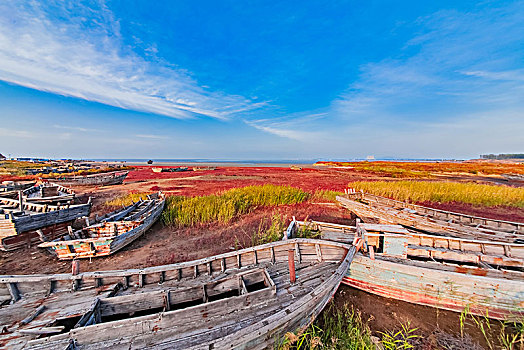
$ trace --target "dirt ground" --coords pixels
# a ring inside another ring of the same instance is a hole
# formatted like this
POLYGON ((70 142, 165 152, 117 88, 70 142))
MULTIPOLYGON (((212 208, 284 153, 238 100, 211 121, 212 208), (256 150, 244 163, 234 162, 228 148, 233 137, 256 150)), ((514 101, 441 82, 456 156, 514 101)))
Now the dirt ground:
MULTIPOLYGON (((268 225, 272 216, 277 213, 287 218, 288 223, 294 215, 298 219, 304 219, 308 217, 314 220, 337 222, 343 224, 354 224, 355 220, 349 212, 330 203, 304 203, 295 205, 283 206, 276 208, 259 208, 248 215, 244 215, 228 225, 205 225, 194 228, 174 228, 164 226, 161 222, 157 222, 148 232, 123 250, 108 257, 97 259, 84 259, 80 261, 80 271, 88 271, 139 268, 193 260, 219 254, 253 245, 253 235, 257 232, 262 220, 268 225)), ((0 274, 64 273, 71 271, 71 262, 59 261, 47 251, 34 247, 29 247, 10 252, 0 252, 0 274)))
MULTIPOLYGON (((355 220, 351 213, 333 203, 314 203, 308 202, 295 205, 283 206, 276 208, 257 208, 251 213, 235 219, 228 225, 206 225, 194 228, 178 228, 166 227, 159 221, 146 234, 121 251, 109 257, 80 261, 80 271, 88 271, 137 268, 192 260, 251 246, 255 235, 262 221, 268 221, 274 213, 283 214, 289 221, 293 215, 300 220, 309 219, 353 225, 355 220)), ((85 202, 89 196, 93 201, 92 216, 106 212, 105 202, 125 193, 162 191, 168 194, 187 195, 206 195, 236 187, 266 184, 289 185, 313 192, 317 190, 328 190, 343 191, 351 181, 382 179, 376 175, 359 173, 347 169, 307 168, 297 171, 289 168, 225 167, 214 170, 160 173, 153 173, 149 167, 140 167, 130 172, 124 184, 98 188, 76 188, 79 200, 85 202)), ((436 326, 446 335, 456 335, 459 331, 458 314, 383 298, 344 286, 339 289, 334 300, 336 304, 349 303, 361 311, 375 333, 398 328, 400 324, 409 322, 412 327, 420 328, 418 332, 426 337, 435 337, 436 326)), ((0 274, 62 273, 71 271, 71 263, 58 261, 47 252, 33 246, 12 252, 0 252, 0 274)), ((524 210, 504 207, 484 208, 458 203, 420 203, 427 206, 498 219, 524 222, 524 210)), ((475 348, 474 342, 479 342, 484 346, 481 335, 472 327, 469 332, 474 340, 470 348, 475 348)))
MULTIPOLYGON (((381 332, 396 332, 400 330, 402 324, 407 326, 411 329, 416 329, 413 334, 419 336, 414 341, 415 349, 448 349, 461 350, 488 349, 489 346, 480 329, 473 320, 467 318, 464 323, 463 338, 460 333, 460 314, 452 311, 442 310, 426 306, 413 304, 388 298, 380 297, 345 285, 341 285, 331 303, 339 308, 345 305, 361 312, 362 320, 368 324, 374 336, 381 338, 381 332)), ((490 323, 491 331, 486 335, 492 345, 501 330, 501 322, 492 320, 490 323)), ((325 312, 330 312, 328 307, 325 312)))

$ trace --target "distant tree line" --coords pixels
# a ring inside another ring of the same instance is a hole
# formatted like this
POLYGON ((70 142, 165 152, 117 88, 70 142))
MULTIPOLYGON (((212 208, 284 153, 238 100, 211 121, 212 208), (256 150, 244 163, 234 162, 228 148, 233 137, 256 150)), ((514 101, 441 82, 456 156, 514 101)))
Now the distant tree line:
POLYGON ((481 158, 484 159, 495 159, 499 160, 506 159, 524 159, 524 154, 488 154, 486 155, 481 155, 481 158))

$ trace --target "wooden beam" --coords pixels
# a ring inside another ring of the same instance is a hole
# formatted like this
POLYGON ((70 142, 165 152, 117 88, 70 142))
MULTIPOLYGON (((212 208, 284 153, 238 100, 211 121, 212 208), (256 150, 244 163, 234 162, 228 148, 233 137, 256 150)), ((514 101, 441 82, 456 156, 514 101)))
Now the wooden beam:
POLYGON ((25 325, 29 323, 36 317, 46 308, 45 305, 40 305, 38 308, 33 311, 33 312, 20 322, 21 325, 25 325))
POLYGON ((17 283, 7 283, 7 287, 11 296, 11 303, 15 303, 17 301, 21 299, 21 296, 17 286, 17 283))
POLYGON ((319 244, 315 244, 316 253, 317 257, 317 260, 320 262, 322 262, 323 259, 322 256, 321 248, 319 244))

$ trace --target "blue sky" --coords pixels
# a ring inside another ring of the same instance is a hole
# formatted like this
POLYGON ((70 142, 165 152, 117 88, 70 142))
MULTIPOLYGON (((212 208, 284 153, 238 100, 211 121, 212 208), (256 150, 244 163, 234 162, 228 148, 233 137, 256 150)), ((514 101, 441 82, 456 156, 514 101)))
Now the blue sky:
POLYGON ((359 157, 470 158, 485 153, 524 153, 524 1, 400 1, 281 1, 184 1, 6 1, 0 2, 0 153, 22 156, 93 158, 173 158, 274 159, 350 158, 359 157))

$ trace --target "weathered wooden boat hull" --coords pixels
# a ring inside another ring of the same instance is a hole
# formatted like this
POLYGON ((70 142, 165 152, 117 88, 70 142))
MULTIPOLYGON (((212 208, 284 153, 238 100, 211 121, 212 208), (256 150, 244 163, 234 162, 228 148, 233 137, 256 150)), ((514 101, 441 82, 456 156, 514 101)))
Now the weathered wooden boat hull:
POLYGON ((86 204, 70 205, 57 207, 53 207, 53 211, 44 211, 51 206, 35 204, 24 204, 24 206, 32 208, 42 209, 42 212, 37 212, 29 215, 19 216, 3 215, 4 219, 0 219, 0 236, 1 242, 0 249, 5 250, 10 250, 17 249, 24 245, 22 241, 36 242, 38 235, 35 231, 43 229, 50 230, 54 233, 49 239, 62 236, 62 231, 54 231, 53 227, 59 224, 71 222, 79 217, 89 216, 91 208, 91 201, 86 204), (14 238, 13 236, 24 236, 27 232, 27 237, 14 238))
POLYGON ((524 175, 514 174, 502 174, 502 177, 509 181, 515 181, 524 182, 524 175))
POLYGON ((19 190, 24 190, 33 186, 36 184, 36 181, 28 181, 30 182, 16 183, 8 185, 2 185, 0 188, 0 196, 5 196, 9 194, 17 194, 19 190))
POLYGON ((110 246, 110 250, 109 254, 116 252, 128 245, 140 237, 158 220, 161 215, 165 204, 164 199, 151 213, 144 221, 140 226, 124 234, 117 236, 113 241, 110 246))
POLYGON ((524 223, 480 217, 461 213, 442 210, 423 206, 401 201, 367 193, 357 192, 348 195, 349 198, 364 200, 372 205, 387 206, 397 209, 407 209, 415 212, 420 215, 428 216, 440 220, 449 221, 478 228, 479 227, 513 233, 524 233, 524 223))
MULTIPOLYGON (((416 232, 410 232, 403 228, 391 225, 358 224, 370 231, 375 232, 379 231, 391 233, 401 233, 408 236, 407 243, 407 257, 419 259, 434 260, 465 263, 478 265, 485 264, 507 268, 524 268, 524 244, 492 241, 482 241, 452 237, 429 235, 416 232)), ((351 244, 356 236, 356 227, 322 222, 304 222, 296 221, 298 226, 320 231, 322 239, 351 244)))
MULTIPOLYGON (((7 251, 11 251, 25 247, 29 247, 34 246, 42 242, 40 234, 35 230, 31 230, 21 234, 5 237, 0 240, 0 249, 7 251)), ((73 221, 70 221, 41 228, 40 230, 46 240, 52 240, 60 238, 68 234, 68 226, 72 225, 73 221)))
POLYGON ((486 310, 490 317, 502 319, 509 317, 517 318, 524 313, 524 244, 469 240, 451 237, 434 236, 407 231, 403 226, 391 225, 364 224, 357 222, 356 227, 322 222, 297 222, 297 225, 320 231, 322 238, 342 242, 353 242, 363 238, 367 246, 373 246, 374 261, 370 254, 356 256, 343 282, 353 287, 382 296, 419 304, 460 312, 468 307, 473 314, 486 315, 486 310), (504 270, 491 268, 495 266, 504 270))
POLYGON ((430 218, 390 207, 383 207, 368 205, 343 197, 337 195, 337 200, 346 208, 366 222, 370 219, 378 221, 382 224, 399 224, 417 230, 433 234, 481 240, 491 240, 505 242, 513 242, 518 239, 524 239, 524 234, 517 232, 512 233, 490 229, 478 228, 465 225, 459 223, 447 222, 442 220, 430 218))
POLYGON ((61 179, 54 179, 52 181, 60 184, 64 186, 106 186, 113 185, 122 184, 124 180, 128 174, 128 170, 123 172, 101 173, 92 175, 71 177, 61 179))
POLYGON ((75 193, 73 190, 58 184, 49 183, 45 183, 37 186, 34 186, 23 191, 24 202, 38 203, 42 204, 73 203, 75 198, 75 193))
POLYGON ((137 349, 141 348, 164 349, 257 349, 270 348, 284 333, 306 327, 323 308, 336 291, 354 256, 355 248, 340 243, 306 239, 293 239, 276 242, 189 262, 131 270, 88 272, 73 276, 69 274, 22 276, 0 276, 0 300, 16 301, 10 305, 0 309, 0 318, 8 325, 6 333, 0 334, 0 345, 11 348, 46 349, 65 348, 71 346, 83 349, 137 349), (243 286, 253 273, 266 274, 264 286, 250 290, 243 286), (239 294, 211 300, 221 290, 226 291, 228 281, 238 281, 239 294), (289 250, 296 264, 297 283, 291 283, 288 266, 289 250), (45 308, 27 324, 15 320, 25 318, 42 304, 45 308), (70 326, 64 330, 65 318, 77 323, 77 327, 70 326), (153 311, 138 316, 127 313, 149 309, 153 311), (181 302, 200 299, 200 303, 182 306, 181 302), (60 325, 53 329, 50 325, 60 325))
MULTIPOLYGON (((458 312, 462 312, 465 308, 469 308, 469 312, 478 315, 487 315, 491 318, 502 319, 512 319, 524 316, 524 280, 514 280, 494 278, 486 276, 455 272, 444 271, 398 262, 379 259, 372 260, 368 257, 358 254, 355 258, 342 282, 347 285, 373 294, 404 301, 458 312)), ((485 274, 482 269, 472 269, 472 273, 485 274)), ((457 271, 463 271, 468 269, 457 266, 457 271)))
POLYGON ((80 258, 88 258, 108 256, 120 250, 140 237, 158 220, 163 210, 166 200, 162 200, 155 206, 148 216, 143 222, 137 223, 137 226, 129 231, 115 237, 101 238, 92 238, 67 241, 50 242, 41 244, 40 247, 52 248, 60 260, 70 260, 80 258))

